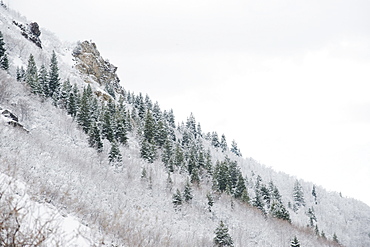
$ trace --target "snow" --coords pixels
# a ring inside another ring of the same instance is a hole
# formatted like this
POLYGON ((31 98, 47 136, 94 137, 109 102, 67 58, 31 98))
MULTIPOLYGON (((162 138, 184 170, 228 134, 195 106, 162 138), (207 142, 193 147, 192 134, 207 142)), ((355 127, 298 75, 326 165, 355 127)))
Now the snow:
MULTIPOLYGON (((166 182, 168 174, 159 160, 150 165, 140 158, 139 150, 140 142, 135 131, 129 134, 128 146, 120 147, 123 160, 121 169, 112 168, 107 159, 110 144, 105 140, 103 153, 99 154, 88 145, 86 136, 76 122, 62 110, 53 106, 50 100, 42 101, 37 95, 32 95, 24 84, 0 71, 0 82, 7 86, 10 96, 3 99, 1 105, 15 113, 30 133, 26 134, 6 124, 4 116, 0 116, 0 181, 12 181, 17 186, 8 193, 18 196, 29 213, 27 217, 29 223, 24 225, 32 227, 36 218, 44 222, 52 219, 55 232, 48 241, 49 246, 60 240, 62 246, 88 246, 113 243, 119 246, 212 246, 214 231, 222 219, 227 226, 236 246, 287 246, 293 237, 297 236, 303 246, 334 246, 334 244, 319 240, 308 226, 307 208, 313 207, 318 220, 318 226, 330 239, 335 232, 340 241, 346 246, 370 246, 370 208, 363 203, 353 199, 342 197, 337 192, 329 192, 317 185, 318 204, 316 204, 311 194, 313 184, 299 179, 302 186, 307 207, 300 208, 296 213, 288 208, 293 224, 269 218, 265 219, 257 209, 234 200, 229 195, 215 195, 215 201, 212 212, 208 212, 206 194, 212 191, 212 181, 201 183, 199 187, 193 186, 193 200, 176 211, 172 203, 172 195, 176 189, 182 191, 188 178, 186 174, 178 172, 171 174, 172 186, 168 186, 166 182), (143 166, 147 171, 148 179, 140 179, 143 166)), ((86 85, 74 68, 71 53, 73 47, 60 41, 50 32, 42 29, 43 50, 23 38, 11 23, 12 18, 26 23, 28 21, 13 12, 7 12, 0 8, 2 28, 6 26, 10 28, 3 31, 12 64, 10 72, 14 77, 15 66, 27 64, 29 53, 34 53, 37 65, 48 64, 53 50, 57 53, 62 80, 68 78, 80 88, 86 85)), ((202 142, 206 150, 210 147, 213 162, 224 159, 226 155, 237 162, 248 182, 248 193, 252 197, 256 178, 259 174, 266 185, 271 180, 278 187, 285 205, 293 201, 293 187, 297 178, 273 170, 249 158, 236 157, 230 152, 223 153, 219 150, 212 148, 211 143, 203 139, 202 142)), ((94 90, 105 92, 97 84, 93 84, 94 90)), ((176 130, 176 136, 182 135, 176 130)), ((128 110, 133 107, 128 103, 128 110)))

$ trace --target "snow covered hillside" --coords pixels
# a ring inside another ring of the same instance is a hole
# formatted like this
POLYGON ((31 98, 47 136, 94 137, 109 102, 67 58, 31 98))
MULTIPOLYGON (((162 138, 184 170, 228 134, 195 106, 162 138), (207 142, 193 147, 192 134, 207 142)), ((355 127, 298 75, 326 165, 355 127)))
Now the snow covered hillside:
POLYGON ((33 242, 30 246, 288 246, 296 240, 303 246, 370 246, 370 209, 366 204, 293 177, 262 165, 251 158, 243 158, 235 140, 228 146, 225 136, 218 137, 217 132, 204 132, 191 113, 185 122, 176 124, 173 110, 161 110, 158 102, 153 102, 149 97, 134 93, 122 87, 115 73, 116 68, 101 56, 95 44, 88 41, 69 44, 59 41, 53 34, 4 6, 0 6, 0 26, 5 52, 0 59, 6 55, 9 63, 0 70, 0 174, 2 189, 0 199, 0 207, 9 209, 8 205, 18 205, 24 209, 18 212, 24 221, 19 223, 14 219, 0 225, 0 240, 12 241, 16 239, 19 247, 23 241, 37 236, 31 218, 38 218, 40 222, 52 222, 42 229, 45 233, 39 245, 33 242), (6 239, 6 232, 18 226, 25 235, 13 231, 14 239, 6 239))

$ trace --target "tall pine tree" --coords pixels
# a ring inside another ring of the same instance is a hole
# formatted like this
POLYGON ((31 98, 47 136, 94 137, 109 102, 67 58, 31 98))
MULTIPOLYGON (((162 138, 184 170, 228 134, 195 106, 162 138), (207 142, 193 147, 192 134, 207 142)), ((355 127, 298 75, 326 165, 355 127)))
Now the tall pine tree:
POLYGON ((55 51, 53 51, 51 59, 49 75, 49 89, 50 97, 56 97, 52 95, 58 94, 58 93, 60 86, 59 70, 58 65, 57 57, 55 51))
POLYGON ((231 246, 229 247, 234 246, 233 241, 229 233, 227 232, 229 231, 227 227, 224 224, 222 220, 217 228, 216 227, 214 241, 214 245, 218 247, 231 246))

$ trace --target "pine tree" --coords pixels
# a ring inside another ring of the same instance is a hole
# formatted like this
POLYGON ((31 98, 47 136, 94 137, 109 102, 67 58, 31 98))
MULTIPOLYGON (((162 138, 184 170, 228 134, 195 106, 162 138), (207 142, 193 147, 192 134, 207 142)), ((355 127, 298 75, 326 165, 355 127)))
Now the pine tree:
POLYGON ((291 247, 300 247, 300 245, 299 241, 296 236, 295 236, 291 242, 291 247))
POLYGON ((300 206, 305 206, 305 203, 303 191, 302 187, 298 181, 297 179, 296 181, 293 190, 293 196, 295 204, 295 205, 298 209, 300 206))
POLYGON ((180 206, 181 206, 183 201, 180 190, 178 189, 177 189, 175 194, 173 194, 172 201, 175 207, 180 206))
POLYGON ((315 203, 316 205, 317 203, 317 198, 316 189, 315 185, 313 185, 312 192, 312 196, 314 197, 315 203))
POLYGON ((240 148, 239 150, 237 144, 235 140, 233 140, 231 144, 231 148, 230 151, 234 153, 236 155, 241 157, 242 155, 240 151, 240 148))
POLYGON ((4 70, 8 70, 9 68, 9 63, 6 51, 4 39, 3 41, 3 35, 1 31, 0 32, 0 68, 4 70))
POLYGON ((227 226, 225 226, 223 222, 222 220, 217 228, 216 227, 214 241, 215 246, 219 247, 228 246, 234 246, 233 241, 230 235, 229 235, 227 226))
POLYGON ((37 67, 35 62, 34 57, 31 53, 28 60, 27 71, 26 69, 25 79, 26 83, 31 87, 32 92, 36 94, 40 94, 41 92, 40 83, 39 85, 38 76, 38 72, 37 67))
POLYGON ((22 65, 20 68, 18 66, 16 72, 16 77, 17 81, 24 81, 25 79, 25 71, 22 65))
POLYGON ((119 149, 118 144, 114 141, 112 142, 111 143, 111 147, 108 158, 110 163, 118 163, 122 161, 122 156, 119 149))
POLYGON ((225 135, 223 134, 222 133, 220 145, 222 152, 226 152, 228 148, 225 135))
POLYGON ((212 132, 211 140, 211 144, 215 147, 217 148, 220 147, 220 143, 219 141, 217 132, 212 132))
POLYGON ((183 197, 185 202, 190 202, 193 198, 191 186, 190 185, 188 180, 187 182, 184 189, 183 197))
POLYGON ((289 213, 281 202, 274 200, 271 205, 270 209, 270 213, 272 217, 288 221, 289 222, 291 222, 290 215, 289 213))
POLYGON ((75 84, 72 89, 72 90, 69 95, 67 109, 67 113, 73 117, 74 118, 76 117, 78 108, 78 99, 79 97, 78 92, 77 85, 75 84))
POLYGON ((100 133, 100 132, 95 122, 94 122, 90 129, 88 133, 89 139, 88 138, 89 146, 95 148, 99 153, 102 152, 103 148, 103 144, 101 140, 100 133))
POLYGON ((106 109, 103 114, 102 131, 102 135, 103 137, 111 142, 115 141, 114 140, 114 135, 113 124, 112 115, 108 108, 106 109))
POLYGON ((174 171, 173 162, 173 149, 171 141, 168 139, 167 139, 164 145, 163 151, 162 154, 162 161, 169 172, 173 172, 174 171))
POLYGON ((246 191, 245 181, 243 177, 241 171, 238 176, 238 178, 236 186, 234 193, 234 197, 237 198, 241 199, 244 192, 245 191, 246 191))
POLYGON ((333 238, 333 240, 334 242, 339 244, 339 241, 337 236, 336 233, 334 233, 333 238))
POLYGON ((156 143, 154 141, 156 127, 155 122, 153 118, 152 114, 148 109, 146 116, 145 115, 144 133, 144 139, 148 142, 152 144, 156 143))
POLYGON ((149 162, 149 163, 153 163, 156 157, 156 149, 155 145, 152 144, 146 140, 143 140, 141 144, 140 154, 142 158, 149 162))
POLYGON ((50 96, 49 87, 48 73, 46 68, 45 65, 41 65, 39 72, 39 81, 40 87, 41 87, 43 92, 42 95, 46 97, 48 97, 50 96))
POLYGON ((91 122, 92 122, 91 117, 91 109, 92 95, 92 91, 90 85, 88 85, 88 87, 84 89, 80 102, 80 103, 77 115, 77 121, 82 127, 86 134, 90 128, 91 122))
POLYGON ((60 87, 60 83, 59 72, 58 63, 55 51, 53 51, 51 59, 49 77, 49 83, 50 97, 53 97, 53 95, 58 93, 60 87))
POLYGON ((207 196, 207 200, 208 208, 209 212, 211 212, 211 208, 214 204, 214 200, 212 195, 209 191, 209 193, 207 193, 206 198, 207 196))
POLYGON ((68 103, 69 98, 71 90, 72 90, 72 85, 70 83, 69 79, 65 81, 64 82, 60 90, 59 96, 58 99, 58 105, 63 109, 67 109, 68 103))

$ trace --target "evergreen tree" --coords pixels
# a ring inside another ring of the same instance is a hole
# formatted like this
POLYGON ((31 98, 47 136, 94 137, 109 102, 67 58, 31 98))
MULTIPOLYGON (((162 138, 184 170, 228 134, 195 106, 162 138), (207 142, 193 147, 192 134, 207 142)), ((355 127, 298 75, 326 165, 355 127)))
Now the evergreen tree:
POLYGON ((4 39, 3 41, 3 35, 1 31, 0 32, 0 68, 4 70, 8 70, 9 68, 9 63, 6 51, 4 39))
POLYGON ((173 194, 172 201, 175 207, 180 206, 181 206, 183 201, 180 190, 178 189, 177 188, 176 193, 173 194))
POLYGON ((240 148, 239 150, 237 144, 235 140, 233 140, 231 144, 231 148, 230 151, 234 153, 236 155, 241 157, 242 155, 240 151, 240 148))
POLYGON ((195 118, 194 117, 192 112, 189 117, 186 122, 186 126, 193 137, 195 138, 197 137, 196 124, 195 118))
POLYGON ((225 192, 229 184, 229 174, 228 167, 226 163, 227 162, 220 162, 218 160, 214 169, 213 176, 213 188, 217 191, 221 192, 225 192))
POLYGON ((297 179, 296 181, 293 190, 293 196, 295 204, 295 205, 298 209, 300 206, 305 206, 305 203, 303 191, 302 187, 298 181, 297 179))
POLYGON ((42 90, 41 91, 40 85, 38 79, 38 72, 37 67, 35 62, 34 57, 31 53, 28 60, 27 71, 26 69, 25 79, 27 84, 31 87, 31 91, 36 94, 40 94, 42 90))
POLYGON ((58 98, 59 106, 63 109, 67 109, 68 103, 69 98, 71 90, 72 90, 72 84, 71 86, 70 82, 68 78, 63 84, 60 90, 59 96, 58 98))
POLYGON ((234 197, 237 198, 241 199, 243 195, 243 194, 246 190, 245 181, 243 177, 241 171, 238 176, 238 178, 234 194, 234 197))
POLYGON ((152 144, 156 143, 154 141, 154 140, 156 128, 155 122, 153 118, 152 113, 148 110, 145 118, 144 131, 144 139, 148 142, 152 144))
POLYGON ((22 65, 20 68, 18 66, 16 72, 16 77, 17 81, 24 81, 25 79, 25 71, 22 65))
POLYGON ((291 222, 290 215, 289 213, 281 202, 274 200, 271 205, 270 209, 270 213, 272 217, 288 221, 289 222, 291 222))
POLYGON ((60 83, 59 72, 58 63, 55 51, 53 51, 51 59, 49 75, 49 84, 50 96, 53 97, 53 95, 58 93, 60 87, 60 83))
POLYGON ((315 232, 316 236, 320 236, 320 232, 319 231, 317 223, 315 227, 315 232))
POLYGON ((214 200, 212 195, 209 191, 209 194, 208 192, 206 196, 207 198, 208 209, 210 213, 211 211, 211 207, 213 206, 214 202, 214 200))
POLYGON ((291 242, 291 247, 300 247, 300 244, 296 236, 295 236, 291 242))
POLYGON ((6 52, 5 43, 4 41, 2 32, 0 30, 0 59, 4 56, 6 52))
POLYGON ((88 133, 89 138, 88 143, 89 141, 89 146, 95 148, 99 153, 102 152, 103 148, 103 144, 101 140, 100 133, 100 132, 95 122, 94 122, 90 129, 88 133))
POLYGON ((214 245, 218 247, 229 246, 234 246, 233 241, 230 235, 229 235, 227 226, 225 226, 223 222, 222 220, 217 228, 216 227, 214 241, 214 245))
POLYGON ((222 133, 220 145, 222 152, 226 152, 228 148, 225 135, 223 134, 222 133))
POLYGON ((50 93, 49 90, 49 86, 48 73, 46 68, 45 65, 41 65, 39 72, 39 81, 40 87, 41 87, 43 92, 42 95, 46 97, 49 97, 50 93))
POLYGON ((69 95, 68 103, 67 108, 67 113, 73 117, 74 118, 76 117, 78 108, 78 99, 79 97, 78 92, 77 85, 75 84, 72 89, 72 90, 69 95))
POLYGON ((182 167, 184 163, 184 154, 182 149, 178 143, 176 145, 175 151, 174 164, 178 167, 182 167))
POLYGON ((334 233, 333 238, 333 240, 334 242, 339 244, 339 241, 337 236, 336 233, 334 233))
POLYGON ((124 114, 121 113, 116 116, 116 121, 115 136, 116 140, 123 145, 127 143, 128 137, 127 138, 126 121, 125 114, 124 114))
POLYGON ((191 183, 196 184, 194 185, 199 185, 200 181, 199 172, 198 168, 194 168, 192 171, 191 176, 191 183))
POLYGON ((91 117, 91 109, 92 95, 92 91, 90 85, 88 85, 88 87, 84 89, 80 102, 79 111, 78 109, 77 117, 77 121, 82 127, 85 132, 86 134, 90 128, 91 122, 92 122, 91 117), (91 90, 91 94, 90 92, 91 90))
POLYGON ((190 202, 193 198, 191 186, 190 187, 189 181, 187 181, 184 189, 183 197, 185 202, 190 202))
POLYGON ((312 196, 314 197, 315 203, 316 205, 317 203, 317 198, 316 189, 315 185, 313 185, 312 192, 312 196))
POLYGON ((212 132, 211 140, 211 144, 215 147, 217 148, 220 147, 220 143, 219 141, 217 132, 212 132))
POLYGON ((102 131, 102 135, 103 137, 111 142, 113 142, 115 136, 114 135, 113 124, 112 115, 108 108, 106 109, 103 114, 102 131))
POLYGON ((109 162, 112 163, 118 163, 122 161, 122 156, 119 149, 118 144, 114 141, 112 142, 111 143, 111 147, 108 158, 109 158, 109 162))
POLYGON ((154 136, 154 140, 157 146, 162 147, 165 143, 168 136, 167 132, 168 126, 166 126, 165 122, 161 120, 158 120, 156 126, 154 136))
POLYGON ((162 155, 162 161, 169 172, 173 172, 174 171, 173 162, 172 155, 173 157, 173 149, 171 141, 168 139, 167 139, 164 145, 164 147, 162 155))
POLYGON ((156 157, 156 150, 155 146, 146 140, 143 140, 141 144, 140 154, 142 158, 149 162, 149 163, 153 163, 156 157))
POLYGON ((314 221, 317 222, 317 220, 314 212, 314 208, 312 207, 313 208, 309 208, 307 214, 309 218, 310 222, 310 226, 313 227, 314 225, 314 221))

